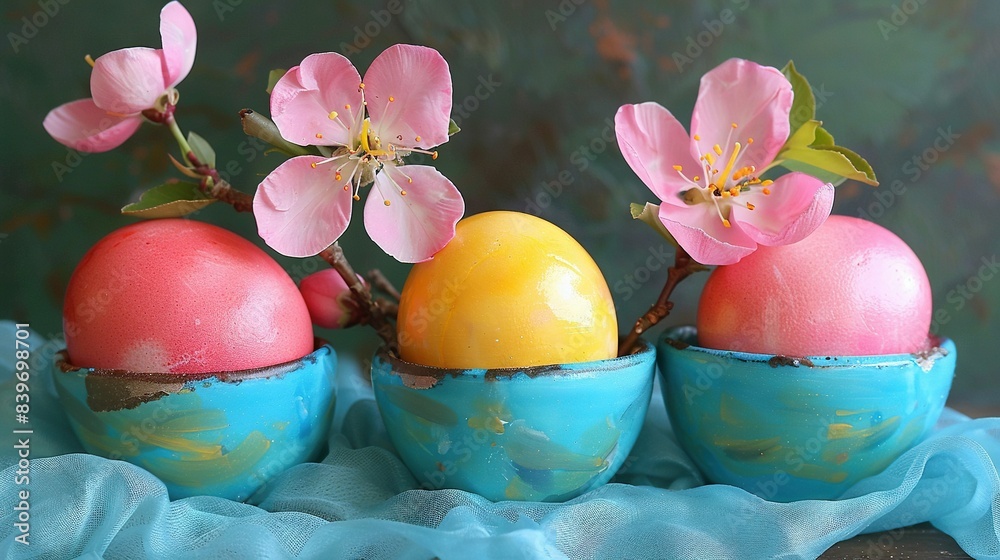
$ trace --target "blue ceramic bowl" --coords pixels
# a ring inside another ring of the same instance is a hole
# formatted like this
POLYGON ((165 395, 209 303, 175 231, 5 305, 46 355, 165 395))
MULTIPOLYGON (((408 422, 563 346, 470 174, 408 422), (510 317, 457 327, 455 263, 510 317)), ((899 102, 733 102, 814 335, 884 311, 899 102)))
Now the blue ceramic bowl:
POLYGON ((77 367, 68 363, 65 351, 58 353, 54 378, 59 397, 73 430, 87 452, 108 458, 125 460, 148 470, 164 482, 172 499, 196 495, 213 495, 243 502, 271 478, 294 465, 314 458, 326 443, 326 436, 335 400, 330 380, 336 368, 336 355, 330 346, 324 346, 299 360, 263 368, 230 372, 193 374, 143 373, 77 367))
POLYGON ((374 358, 371 371, 375 397, 391 439, 401 458, 425 489, 456 488, 481 495, 491 500, 564 501, 606 483, 620 468, 640 432, 650 400, 655 367, 655 350, 647 342, 638 354, 593 362, 511 369, 443 369, 408 363, 381 351, 374 358))
POLYGON ((699 348, 694 327, 678 327, 665 332, 657 346, 663 394, 674 431, 680 443, 710 481, 737 486, 769 500, 785 502, 806 499, 835 499, 859 480, 877 474, 917 442, 934 426, 943 408, 953 378, 956 356, 955 344, 946 339, 925 356, 907 354, 853 357, 822 356, 798 358, 699 348))

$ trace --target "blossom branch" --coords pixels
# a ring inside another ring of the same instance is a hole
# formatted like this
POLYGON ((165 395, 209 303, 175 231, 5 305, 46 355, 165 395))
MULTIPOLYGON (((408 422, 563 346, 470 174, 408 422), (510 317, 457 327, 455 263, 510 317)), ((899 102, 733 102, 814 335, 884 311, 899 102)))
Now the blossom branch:
POLYGON ((619 347, 618 355, 623 356, 633 353, 638 340, 644 332, 668 316, 673 307, 673 302, 669 299, 677 285, 687 277, 694 273, 706 268, 692 259, 682 248, 678 247, 675 254, 675 261, 673 266, 669 267, 667 281, 656 303, 643 315, 638 319, 629 333, 622 341, 619 347))
POLYGON ((336 270, 351 289, 352 295, 357 302, 363 314, 362 322, 371 325, 385 342, 390 351, 396 352, 398 346, 395 326, 388 320, 388 316, 392 309, 388 307, 384 308, 374 301, 370 292, 360 280, 354 270, 348 262, 338 242, 335 242, 318 254, 336 270))
MULTIPOLYGON (((236 210, 242 212, 249 212, 253 210, 253 200, 252 196, 234 189, 229 183, 221 178, 216 168, 206 162, 202 162, 194 152, 177 123, 172 110, 168 110, 164 115, 163 123, 167 125, 183 153, 184 157, 192 167, 191 171, 202 177, 198 187, 206 195, 231 205, 236 210)), ((168 109, 174 106, 168 105, 168 109)))
POLYGON ((373 286, 390 297, 393 301, 398 303, 402 297, 398 290, 380 270, 376 269, 368 272, 366 278, 369 282, 373 286))

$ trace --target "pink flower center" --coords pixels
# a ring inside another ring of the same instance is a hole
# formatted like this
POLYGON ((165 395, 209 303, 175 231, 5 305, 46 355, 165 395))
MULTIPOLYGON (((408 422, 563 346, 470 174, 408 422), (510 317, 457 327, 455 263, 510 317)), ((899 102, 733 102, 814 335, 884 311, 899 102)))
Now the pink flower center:
MULTIPOLYGON (((682 165, 674 165, 673 170, 694 187, 680 193, 681 198, 688 204, 710 203, 714 205, 717 213, 725 227, 732 227, 729 218, 731 209, 734 204, 739 204, 752 211, 757 207, 750 202, 736 200, 743 194, 751 194, 758 190, 764 195, 770 195, 773 181, 760 179, 756 174, 757 170, 754 165, 740 166, 739 160, 744 153, 744 144, 738 141, 733 141, 734 132, 738 127, 737 123, 732 123, 728 137, 722 145, 714 144, 711 150, 702 151, 699 135, 694 135, 693 139, 702 154, 699 159, 702 174, 688 178, 683 172, 682 165), (726 162, 720 171, 719 162, 726 162)), ((747 137, 745 145, 753 144, 753 137, 747 137)))
MULTIPOLYGON (((365 85, 362 81, 358 86, 362 97, 362 106, 354 113, 350 104, 344 105, 343 110, 348 111, 346 123, 339 110, 332 110, 325 114, 327 118, 338 122, 347 130, 350 141, 350 146, 340 146, 325 159, 312 164, 313 169, 328 163, 342 162, 334 171, 334 178, 336 182, 344 181, 343 189, 349 192, 353 191, 353 200, 360 200, 359 191, 361 187, 372 183, 375 177, 387 164, 397 167, 404 165, 403 158, 415 152, 429 155, 436 160, 439 153, 407 145, 401 134, 392 141, 385 142, 377 133, 367 113, 367 101, 364 100, 365 85)), ((387 173, 388 183, 397 189, 401 196, 406 196, 408 192, 387 173)), ((396 97, 391 94, 388 98, 390 105, 396 102, 396 97)), ((408 183, 412 183, 412 178, 400 171, 408 183)), ((387 197, 382 196, 386 207, 391 204, 387 197)), ((416 136, 413 142, 420 142, 422 137, 416 136)), ((316 138, 322 140, 322 133, 316 133, 316 138)))

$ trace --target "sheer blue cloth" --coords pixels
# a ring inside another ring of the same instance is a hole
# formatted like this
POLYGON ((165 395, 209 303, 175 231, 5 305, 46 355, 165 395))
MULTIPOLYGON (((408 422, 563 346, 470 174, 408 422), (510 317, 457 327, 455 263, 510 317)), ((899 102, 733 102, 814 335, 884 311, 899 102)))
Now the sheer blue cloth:
POLYGON ((18 452, 14 406, 14 328, 9 322, 0 325, 0 392, 0 555, 5 558, 478 558, 814 558, 839 541, 861 533, 888 530, 927 521, 956 539, 965 551, 977 558, 1000 558, 1000 418, 971 419, 947 409, 933 434, 877 476, 859 482, 839 500, 771 503, 732 486, 705 485, 695 467, 677 446, 657 390, 639 442, 614 482, 564 504, 495 502, 458 490, 421 491, 392 449, 361 368, 344 361, 337 376, 338 409, 329 438, 329 451, 323 462, 297 465, 275 477, 245 504, 207 496, 170 501, 162 482, 139 467, 82 453, 54 396, 48 362, 53 348, 32 336, 29 484, 16 484, 18 452), (19 491, 30 490, 29 546, 18 542, 19 491))

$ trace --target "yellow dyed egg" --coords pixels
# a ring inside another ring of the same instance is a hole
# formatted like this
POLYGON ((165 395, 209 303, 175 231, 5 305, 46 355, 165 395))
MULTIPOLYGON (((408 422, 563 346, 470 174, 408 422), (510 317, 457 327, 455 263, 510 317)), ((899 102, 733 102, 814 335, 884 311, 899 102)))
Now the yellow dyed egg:
POLYGON ((457 223, 455 238, 429 261, 414 265, 403 288, 398 323, 401 359, 428 366, 447 368, 503 368, 572 363, 613 358, 617 353, 617 321, 613 300, 601 271, 585 249, 567 233, 545 220, 524 213, 499 211, 474 215, 457 223))

